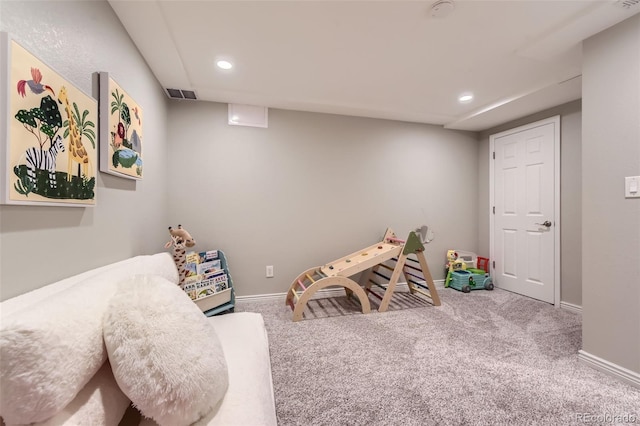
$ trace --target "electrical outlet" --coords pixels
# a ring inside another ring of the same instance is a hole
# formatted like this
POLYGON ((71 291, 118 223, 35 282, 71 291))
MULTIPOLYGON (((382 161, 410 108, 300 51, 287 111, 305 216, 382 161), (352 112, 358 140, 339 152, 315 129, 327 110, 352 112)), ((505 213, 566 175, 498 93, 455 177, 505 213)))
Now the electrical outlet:
POLYGON ((268 265, 267 267, 266 265, 266 276, 267 278, 271 278, 274 277, 274 268, 272 265, 268 265))

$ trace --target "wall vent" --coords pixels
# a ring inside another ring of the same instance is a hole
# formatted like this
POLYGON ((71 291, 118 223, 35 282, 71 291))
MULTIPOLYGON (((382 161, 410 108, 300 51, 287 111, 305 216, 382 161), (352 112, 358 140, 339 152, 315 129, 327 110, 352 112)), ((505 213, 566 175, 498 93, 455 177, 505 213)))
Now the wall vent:
POLYGON ((640 6, 640 0, 617 0, 615 4, 617 6, 623 9, 628 10, 634 9, 638 7, 639 4, 640 6))
POLYGON ((191 90, 183 90, 179 89, 165 88, 166 92, 169 98, 175 99, 196 100, 197 100, 197 96, 195 92, 191 90))

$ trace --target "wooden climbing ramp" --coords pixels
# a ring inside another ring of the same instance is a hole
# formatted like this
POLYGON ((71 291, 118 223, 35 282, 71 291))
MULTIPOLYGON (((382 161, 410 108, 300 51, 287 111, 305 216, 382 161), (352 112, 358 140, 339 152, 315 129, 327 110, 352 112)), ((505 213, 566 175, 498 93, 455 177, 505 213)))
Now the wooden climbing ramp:
POLYGON ((419 294, 425 297, 435 306, 440 306, 440 300, 423 253, 424 246, 415 232, 411 232, 406 240, 399 240, 391 229, 387 229, 382 241, 320 267, 315 267, 301 273, 292 283, 287 293, 286 302, 293 310, 293 321, 302 320, 306 305, 316 292, 324 288, 335 286, 343 287, 348 297, 356 296, 364 313, 369 313, 371 309, 368 296, 371 295, 381 300, 378 311, 385 312, 396 289, 398 279, 403 275, 412 294, 419 294), (354 275, 366 271, 363 275, 364 287, 349 278, 354 275), (385 293, 381 294, 372 290, 372 284, 383 289, 385 293), (392 271, 388 278, 383 270, 392 271), (380 276, 386 280, 386 284, 379 281, 380 276), (410 254, 416 258, 409 258, 410 254))

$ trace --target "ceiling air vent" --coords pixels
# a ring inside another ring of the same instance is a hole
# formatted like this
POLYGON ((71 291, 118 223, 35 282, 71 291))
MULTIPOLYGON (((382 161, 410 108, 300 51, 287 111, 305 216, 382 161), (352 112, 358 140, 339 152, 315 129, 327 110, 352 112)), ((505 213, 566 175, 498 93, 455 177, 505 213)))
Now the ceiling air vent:
POLYGON ((186 90, 182 90, 182 93, 185 99, 194 100, 198 100, 194 91, 186 90))
POLYGON ((623 9, 629 10, 633 8, 633 9, 637 8, 640 4, 640 0, 617 0, 615 4, 617 6, 623 9))
POLYGON ((170 98, 175 99, 198 100, 195 92, 191 90, 184 90, 167 88, 166 91, 167 94, 170 98))

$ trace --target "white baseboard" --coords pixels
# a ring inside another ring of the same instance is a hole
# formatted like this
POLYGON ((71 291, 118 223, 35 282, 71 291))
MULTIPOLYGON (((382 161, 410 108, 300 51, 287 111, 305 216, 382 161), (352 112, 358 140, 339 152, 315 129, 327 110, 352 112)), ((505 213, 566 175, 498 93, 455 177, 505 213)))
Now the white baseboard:
MULTIPOLYGON (((261 300, 280 300, 284 301, 286 298, 286 292, 281 293, 276 293, 240 296, 236 296, 236 300, 256 301, 261 300)), ((340 287, 335 287, 333 288, 327 288, 319 290, 313 297, 313 299, 320 298, 324 298, 344 296, 345 294, 344 288, 340 287)), ((444 279, 440 280, 434 280, 434 284, 438 290, 444 288, 444 279)), ((406 290, 407 286, 407 282, 400 282, 396 285, 398 289, 406 290)))
POLYGON ((589 366, 627 383, 635 387, 640 388, 640 373, 635 372, 603 359, 582 350, 579 350, 578 355, 578 359, 589 366))
POLYGON ((280 300, 280 299, 284 302, 287 293, 270 293, 268 294, 260 294, 254 295, 236 296, 235 299, 237 300, 256 301, 267 300, 280 300))
POLYGON ((582 314, 582 306, 573 304, 566 302, 562 302, 561 300, 560 304, 560 308, 579 314, 582 314))

